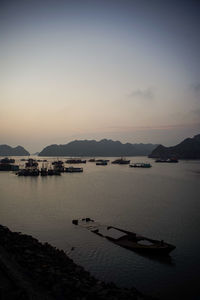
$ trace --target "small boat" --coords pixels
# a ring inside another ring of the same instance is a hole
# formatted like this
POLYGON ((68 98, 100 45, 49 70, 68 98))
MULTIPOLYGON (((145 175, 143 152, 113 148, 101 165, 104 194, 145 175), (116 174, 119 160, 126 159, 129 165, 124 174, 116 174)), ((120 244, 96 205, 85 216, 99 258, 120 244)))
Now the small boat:
POLYGON ((71 167, 65 168, 65 172, 69 173, 82 172, 83 172, 83 168, 76 168, 72 166, 71 167))
POLYGON ((103 166, 107 165, 107 161, 105 160, 98 160, 96 163, 96 165, 103 165, 103 166))
POLYGON ((52 175, 60 176, 61 174, 61 172, 59 170, 53 169, 50 168, 50 170, 49 168, 47 172, 49 176, 54 176, 52 175))
POLYGON ((43 167, 42 167, 40 171, 40 175, 43 176, 47 176, 48 175, 48 171, 47 168, 43 167))
POLYGON ((16 174, 16 175, 21 176, 39 176, 39 169, 35 168, 28 168, 24 169, 20 169, 16 174))
POLYGON ((174 158, 170 158, 170 160, 169 158, 167 162, 170 163, 178 163, 178 159, 174 158))
POLYGON ((155 160, 156 163, 178 163, 178 159, 175 158, 163 159, 162 158, 160 159, 155 160))
POLYGON ((61 172, 59 173, 64 172, 64 168, 63 163, 64 165, 63 161, 57 160, 59 161, 56 161, 52 162, 53 168, 56 172, 61 172))
POLYGON ((59 160, 55 161, 54 162, 53 160, 52 165, 63 165, 63 161, 59 160))
POLYGON ((86 160, 76 159, 70 159, 65 162, 68 164, 75 164, 86 163, 86 160))
POLYGON ((37 168, 38 166, 38 165, 37 161, 31 158, 29 159, 28 159, 25 165, 25 168, 37 168))
POLYGON ((136 163, 134 164, 130 164, 129 167, 138 168, 151 168, 152 167, 150 163, 136 163))
POLYGON ((125 160, 127 159, 119 158, 121 159, 117 159, 113 161, 112 160, 112 164, 129 164, 130 162, 130 160, 125 160))
POLYGON ((137 252, 141 254, 146 255, 160 256, 167 255, 176 248, 175 246, 165 242, 162 240, 157 240, 148 238, 137 234, 133 232, 128 231, 112 226, 108 226, 102 225, 89 218, 79 220, 74 220, 71 222, 75 225, 79 225, 98 235, 121 247, 137 252), (107 233, 110 229, 111 233, 107 233), (116 237, 117 234, 117 239, 116 237))
POLYGON ((92 158, 87 161, 89 162, 95 162, 95 158, 92 158))
POLYGON ((14 159, 10 159, 6 157, 2 159, 1 158, 0 163, 4 164, 2 163, 7 164, 15 163, 15 160, 14 159))

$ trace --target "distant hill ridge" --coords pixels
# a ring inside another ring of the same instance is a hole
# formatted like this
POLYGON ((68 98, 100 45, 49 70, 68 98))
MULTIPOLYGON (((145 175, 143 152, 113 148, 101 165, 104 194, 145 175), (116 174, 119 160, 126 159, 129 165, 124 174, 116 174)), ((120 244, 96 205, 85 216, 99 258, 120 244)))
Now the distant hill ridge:
POLYGON ((92 140, 76 140, 64 145, 50 145, 44 148, 39 154, 39 156, 130 156, 149 155, 152 151, 157 145, 151 144, 133 144, 129 143, 123 144, 121 142, 104 139, 100 141, 92 140))
POLYGON ((0 156, 28 156, 31 154, 21 146, 13 147, 9 146, 5 144, 4 145, 0 145, 0 156))
POLYGON ((166 158, 175 157, 179 159, 200 159, 200 134, 199 134, 197 135, 196 135, 192 138, 187 138, 177 145, 172 147, 166 147, 162 145, 157 146, 152 152, 149 156, 151 158, 166 158))

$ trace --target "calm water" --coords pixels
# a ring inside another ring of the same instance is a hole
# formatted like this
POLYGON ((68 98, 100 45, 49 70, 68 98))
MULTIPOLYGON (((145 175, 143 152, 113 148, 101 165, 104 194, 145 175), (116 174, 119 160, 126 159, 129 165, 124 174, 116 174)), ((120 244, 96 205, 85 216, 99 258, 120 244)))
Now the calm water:
POLYGON ((0 222, 13 230, 33 235, 41 241, 47 241, 64 250, 77 263, 83 266, 100 280, 112 281, 121 286, 129 287, 133 286, 146 293, 165 299, 178 299, 182 297, 190 299, 200 299, 198 291, 200 268, 199 258, 200 248, 199 234, 200 222, 199 212, 200 208, 200 161, 181 161, 177 164, 156 164, 149 158, 131 158, 132 162, 150 161, 153 166, 151 169, 137 169, 122 165, 97 166, 93 163, 87 163, 82 174, 71 174, 65 173, 60 176, 44 177, 19 177, 11 172, 0 172, 0 222), (72 218, 81 218, 87 216, 106 224, 113 225, 157 239, 163 239, 177 246, 171 255, 171 261, 164 262, 147 258, 113 244, 97 236, 82 228, 71 224, 72 218))

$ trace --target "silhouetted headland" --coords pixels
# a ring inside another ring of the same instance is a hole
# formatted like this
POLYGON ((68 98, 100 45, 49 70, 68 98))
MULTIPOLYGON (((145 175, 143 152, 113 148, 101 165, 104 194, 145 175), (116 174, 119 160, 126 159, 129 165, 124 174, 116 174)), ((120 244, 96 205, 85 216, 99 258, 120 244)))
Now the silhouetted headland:
POLYGON ((1 289, 1 299, 50 299, 100 299, 104 300, 109 299, 153 299, 153 298, 142 294, 134 288, 131 289, 119 288, 113 283, 105 283, 96 279, 81 267, 75 264, 63 251, 51 246, 48 243, 42 244, 36 239, 30 236, 15 232, 11 232, 7 227, 0 225, 0 267, 1 289))
POLYGON ((200 159, 200 134, 196 135, 192 138, 188 138, 183 141, 177 145, 172 147, 166 147, 162 145, 157 146, 152 152, 149 156, 151 158, 170 158, 174 157, 178 159, 200 159))
POLYGON ((81 141, 76 140, 64 145, 56 145, 56 144, 45 147, 39 154, 39 156, 109 156, 144 156, 149 155, 152 151, 158 145, 152 144, 133 144, 129 143, 123 144, 121 142, 104 139, 98 142, 94 140, 79 140, 81 141))
POLYGON ((28 156, 31 154, 21 146, 13 147, 6 145, 0 145, 0 156, 28 156))

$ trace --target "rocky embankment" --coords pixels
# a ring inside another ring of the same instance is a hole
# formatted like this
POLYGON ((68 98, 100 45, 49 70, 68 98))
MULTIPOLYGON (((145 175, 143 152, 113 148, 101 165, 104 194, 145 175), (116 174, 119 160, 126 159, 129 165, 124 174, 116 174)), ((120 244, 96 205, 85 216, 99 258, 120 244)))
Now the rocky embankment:
POLYGON ((112 283, 108 284, 98 280, 93 277, 81 267, 75 264, 63 251, 51 246, 48 243, 42 244, 36 239, 30 236, 15 232, 11 232, 8 228, 0 225, 0 299, 18 299, 23 300, 34 299, 82 299, 109 299, 153 299, 140 293, 135 289, 125 289, 119 288, 112 283))

